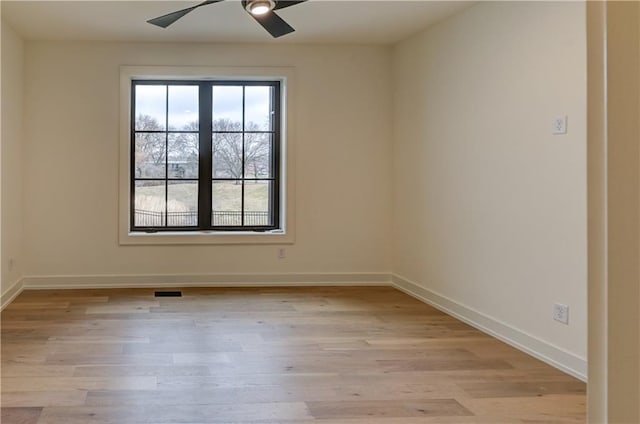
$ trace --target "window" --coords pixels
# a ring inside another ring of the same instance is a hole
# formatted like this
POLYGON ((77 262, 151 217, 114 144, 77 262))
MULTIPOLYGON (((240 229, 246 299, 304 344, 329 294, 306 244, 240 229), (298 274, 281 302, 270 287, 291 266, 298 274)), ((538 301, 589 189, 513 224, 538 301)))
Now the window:
POLYGON ((130 176, 129 226, 132 231, 147 232, 231 231, 251 231, 262 232, 282 229, 280 200, 281 184, 281 83, 277 80, 256 81, 252 80, 233 81, 225 80, 153 80, 135 79, 131 81, 130 176))

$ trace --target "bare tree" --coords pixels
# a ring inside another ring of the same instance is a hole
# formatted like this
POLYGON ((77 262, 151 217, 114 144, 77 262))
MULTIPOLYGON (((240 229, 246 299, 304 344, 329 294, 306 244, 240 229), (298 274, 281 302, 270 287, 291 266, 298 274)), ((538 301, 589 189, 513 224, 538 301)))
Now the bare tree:
POLYGON ((156 119, 148 115, 139 115, 136 120, 135 157, 136 165, 136 169, 138 176, 158 176, 153 174, 157 172, 158 166, 164 164, 166 151, 163 134, 154 133, 148 131, 159 131, 163 129, 156 119), (152 167, 144 166, 151 163, 152 167))
POLYGON ((268 175, 270 156, 269 134, 251 132, 260 131, 260 127, 252 122, 246 124, 243 147, 242 124, 225 118, 214 120, 214 128, 216 132, 213 145, 214 172, 216 177, 241 179, 243 175, 243 155, 245 168, 244 176, 250 178, 257 178, 268 175))
MULTIPOLYGON (((271 153, 270 135, 266 133, 260 133, 260 127, 256 123, 250 122, 246 124, 243 144, 242 123, 225 118, 214 120, 213 127, 215 133, 212 147, 214 172, 214 177, 222 178, 241 179, 243 175, 243 157, 244 159, 244 178, 259 178, 269 176, 271 153)), ((159 166, 164 165, 168 151, 170 161, 177 161, 189 163, 197 163, 199 156, 199 136, 191 132, 199 130, 199 122, 191 122, 182 128, 183 133, 172 133, 167 147, 164 133, 153 133, 164 129, 156 119, 148 115, 139 115, 136 120, 135 157, 139 176, 157 170, 159 166), (142 171, 143 164, 153 165, 147 170, 142 171)))
POLYGON ((146 131, 160 131, 164 129, 155 118, 148 115, 138 115, 136 122, 136 159, 139 163, 143 162, 152 163, 156 165, 164 164, 166 150, 164 143, 164 134, 160 134, 146 131))
POLYGON ((191 131, 190 132, 173 133, 169 135, 168 155, 169 162, 178 162, 183 172, 181 177, 186 176, 192 178, 197 177, 198 162, 199 156, 199 135, 193 131, 198 131, 199 125, 196 120, 182 127, 182 131, 191 131), (183 174, 186 171, 188 175, 183 174))

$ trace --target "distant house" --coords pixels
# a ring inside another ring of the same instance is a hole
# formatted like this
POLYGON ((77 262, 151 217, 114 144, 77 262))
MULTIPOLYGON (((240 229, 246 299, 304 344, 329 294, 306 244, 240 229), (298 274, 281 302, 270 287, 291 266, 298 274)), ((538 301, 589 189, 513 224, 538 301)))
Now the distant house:
MULTIPOLYGON (((198 172, 198 166, 197 161, 188 161, 170 160, 167 162, 168 178, 197 178, 198 172)), ((159 164, 149 161, 147 162, 137 162, 135 172, 137 178, 154 178, 164 176, 164 163, 159 164)))

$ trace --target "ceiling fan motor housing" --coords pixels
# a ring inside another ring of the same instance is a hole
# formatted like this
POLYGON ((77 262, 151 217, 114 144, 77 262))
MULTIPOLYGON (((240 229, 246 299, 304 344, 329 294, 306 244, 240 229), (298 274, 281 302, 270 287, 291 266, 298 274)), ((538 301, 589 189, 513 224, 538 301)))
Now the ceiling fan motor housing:
POLYGON ((273 0, 243 0, 243 5, 248 12, 255 15, 258 15, 266 13, 274 9, 276 2, 273 0), (258 11, 258 9, 262 9, 262 11, 258 11))

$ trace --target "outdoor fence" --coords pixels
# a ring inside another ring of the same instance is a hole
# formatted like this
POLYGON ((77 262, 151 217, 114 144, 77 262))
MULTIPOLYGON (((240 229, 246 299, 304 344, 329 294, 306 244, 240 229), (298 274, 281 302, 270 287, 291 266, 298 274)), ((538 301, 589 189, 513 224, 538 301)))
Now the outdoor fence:
MULTIPOLYGON (((167 212, 151 211, 136 209, 134 212, 134 224, 139 227, 162 227, 166 226, 173 227, 189 227, 198 225, 198 215, 197 211, 178 212, 167 212)), ((243 213, 240 211, 212 211, 212 222, 214 226, 241 226, 243 213)), ((265 226, 270 225, 269 218, 269 213, 266 211, 244 211, 244 226, 265 226)))

